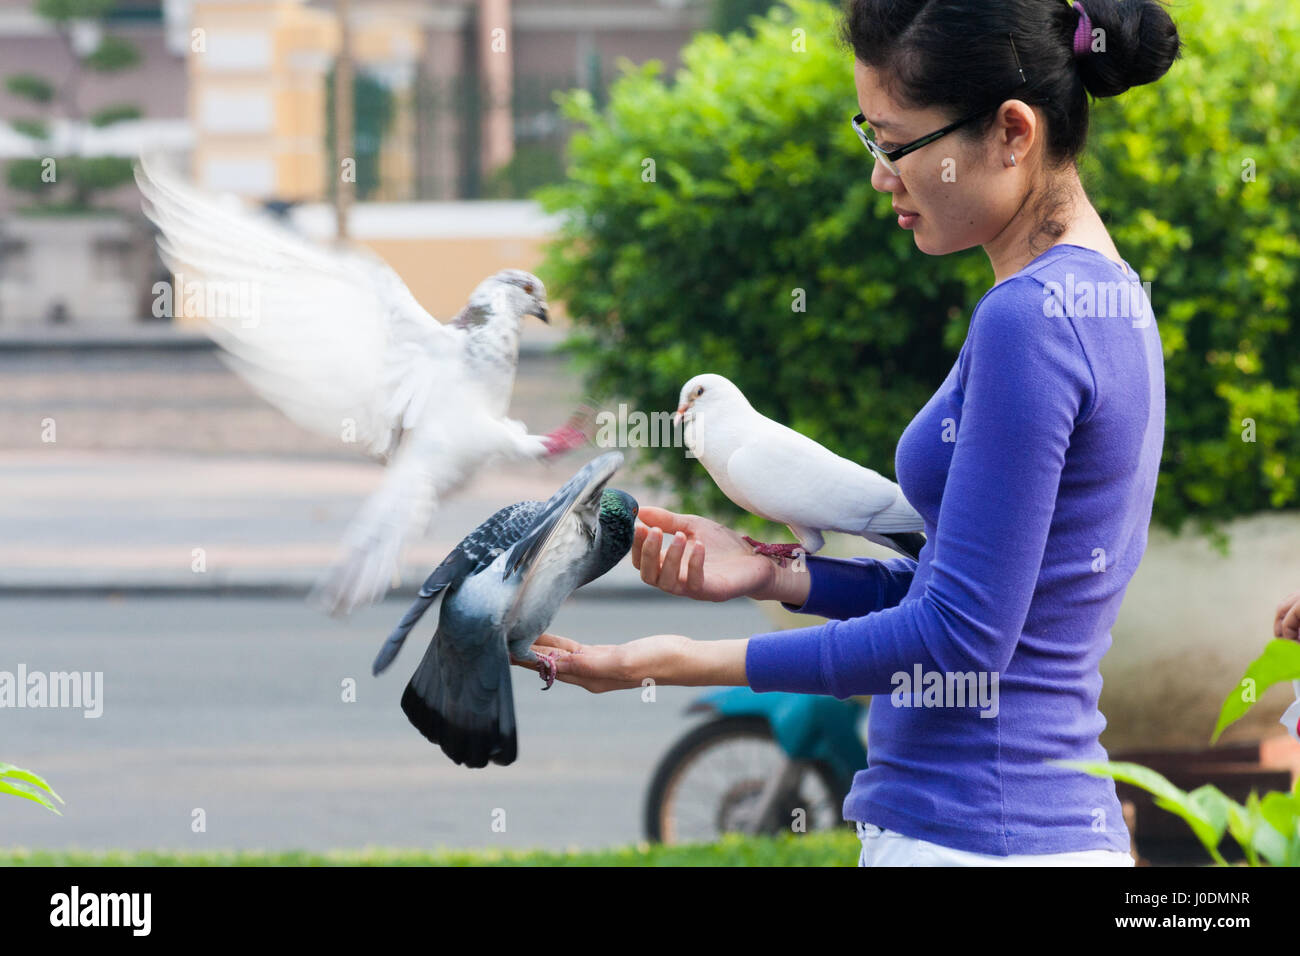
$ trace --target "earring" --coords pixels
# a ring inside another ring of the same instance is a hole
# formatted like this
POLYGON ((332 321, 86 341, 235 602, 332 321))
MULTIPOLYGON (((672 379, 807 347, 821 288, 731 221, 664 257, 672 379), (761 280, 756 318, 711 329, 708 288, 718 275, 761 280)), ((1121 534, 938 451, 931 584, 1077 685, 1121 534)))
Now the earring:
POLYGON ((1010 160, 1009 164, 1004 164, 1013 167, 1017 165, 1016 160, 1014 153, 1010 153, 1010 160))

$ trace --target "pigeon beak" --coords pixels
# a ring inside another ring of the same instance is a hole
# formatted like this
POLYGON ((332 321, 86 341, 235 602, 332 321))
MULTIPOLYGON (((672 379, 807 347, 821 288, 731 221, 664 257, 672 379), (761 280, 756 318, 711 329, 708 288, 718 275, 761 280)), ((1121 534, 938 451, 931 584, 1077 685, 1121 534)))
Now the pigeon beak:
POLYGON ((674 414, 673 419, 673 425, 680 425, 688 408, 688 405, 681 405, 674 414))
POLYGON ((546 305, 539 305, 538 311, 528 313, 537 317, 544 323, 549 324, 549 317, 546 305))

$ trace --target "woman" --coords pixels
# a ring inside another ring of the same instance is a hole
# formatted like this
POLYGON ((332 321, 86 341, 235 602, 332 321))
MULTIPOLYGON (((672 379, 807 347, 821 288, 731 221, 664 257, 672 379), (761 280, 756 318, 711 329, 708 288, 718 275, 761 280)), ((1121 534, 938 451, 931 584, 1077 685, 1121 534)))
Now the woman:
POLYGON ((876 696, 869 714, 869 768, 857 774, 843 813, 858 824, 864 864, 1133 864, 1114 782, 1062 767, 1056 760, 1102 760, 1099 670, 1123 595, 1144 551, 1163 439, 1164 387, 1160 338, 1136 272, 1122 259, 1082 187, 1075 163, 1088 129, 1088 96, 1111 96, 1162 76, 1179 53, 1178 32, 1156 2, 1024 0, 850 0, 844 31, 854 50, 859 134, 874 158, 873 186, 892 195, 899 226, 912 232, 919 251, 937 256, 981 245, 997 280, 974 310, 966 342, 946 379, 900 437, 895 467, 902 490, 924 519, 929 540, 917 561, 809 557, 805 572, 753 554, 735 533, 701 517, 643 507, 632 554, 644 580, 670 593, 713 602, 746 595, 832 619, 823 625, 732 640, 699 642, 680 635, 658 635, 620 646, 586 647, 546 634, 538 643, 557 654, 559 678, 598 691, 638 686, 644 679, 680 685, 750 685, 756 690, 876 696), (963 682, 987 692, 977 701, 956 695, 963 682))

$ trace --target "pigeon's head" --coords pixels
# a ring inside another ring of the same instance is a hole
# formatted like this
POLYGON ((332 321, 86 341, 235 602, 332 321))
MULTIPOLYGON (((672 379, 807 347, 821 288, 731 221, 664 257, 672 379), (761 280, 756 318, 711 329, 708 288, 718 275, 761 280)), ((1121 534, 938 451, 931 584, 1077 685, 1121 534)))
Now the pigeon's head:
POLYGON ((534 315, 549 325, 546 292, 545 287, 538 277, 525 271, 514 269, 508 269, 497 272, 483 283, 492 285, 491 294, 504 295, 508 304, 520 315, 534 315))
POLYGON ((711 373, 707 373, 694 376, 682 388, 679 399, 679 405, 673 419, 674 423, 689 424, 703 411, 740 405, 747 406, 748 402, 737 386, 723 376, 711 373))
POLYGON ((639 509, 638 503, 632 496, 621 490, 607 488, 602 493, 600 501, 598 558, 589 581, 601 576, 621 561, 629 551, 633 540, 636 517, 639 509))

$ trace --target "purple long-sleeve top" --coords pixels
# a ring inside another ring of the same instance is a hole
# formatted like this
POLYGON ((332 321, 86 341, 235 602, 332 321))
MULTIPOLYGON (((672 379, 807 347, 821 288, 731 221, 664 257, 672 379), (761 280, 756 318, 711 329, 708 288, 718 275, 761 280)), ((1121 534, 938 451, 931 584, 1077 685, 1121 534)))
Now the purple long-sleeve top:
POLYGON ((1054 760, 1103 760, 1100 666, 1125 591, 1145 549, 1164 431, 1163 359, 1159 333, 1138 276, 1091 249, 1059 243, 986 293, 977 305, 962 349, 943 383, 903 432, 896 450, 896 473, 903 492, 923 518, 928 541, 917 560, 809 557, 810 592, 800 611, 832 619, 821 625, 752 636, 745 665, 753 690, 874 696, 868 722, 869 767, 856 774, 843 816, 962 850, 999 855, 1130 848, 1113 782, 1048 762, 1054 760))

